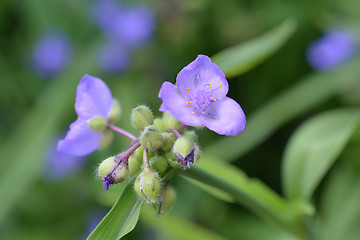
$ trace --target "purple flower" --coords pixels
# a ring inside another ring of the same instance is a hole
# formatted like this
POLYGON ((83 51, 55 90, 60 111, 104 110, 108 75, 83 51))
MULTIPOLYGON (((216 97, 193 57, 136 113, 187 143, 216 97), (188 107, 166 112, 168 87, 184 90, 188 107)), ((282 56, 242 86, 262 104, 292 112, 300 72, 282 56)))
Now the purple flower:
POLYGON ((56 144, 52 144, 48 150, 47 158, 45 164, 44 174, 46 179, 52 181, 57 181, 62 179, 82 168, 87 158, 75 156, 63 152, 59 152, 56 148, 56 144))
POLYGON ((69 40, 64 34, 60 33, 52 33, 44 36, 35 46, 32 55, 31 60, 31 64, 34 70, 39 76, 44 77, 51 77, 63 70, 69 62, 71 58, 71 45, 69 40))
POLYGON ((354 38, 350 33, 345 30, 332 30, 327 32, 324 36, 311 44, 307 51, 307 60, 313 69, 322 71, 329 70, 338 66, 339 66, 351 58, 356 52, 357 44, 354 38))
POLYGON ((113 99, 110 90, 104 82, 100 79, 86 74, 81 80, 77 88, 75 107, 75 110, 78 116, 78 119, 70 125, 70 129, 67 133, 64 139, 59 141, 58 146, 58 150, 70 154, 78 156, 84 156, 100 148, 100 145, 104 131, 93 131, 89 126, 89 120, 94 119, 94 117, 103 117, 107 120, 113 103, 113 99))
POLYGON ((117 42, 111 40, 106 42, 103 46, 101 46, 98 59, 100 67, 105 71, 111 73, 115 73, 119 72, 123 70, 128 66, 130 59, 129 53, 127 49, 121 47, 117 42))
POLYGON ((228 83, 222 70, 214 63, 212 63, 209 57, 200 54, 195 60, 181 70, 177 76, 176 82, 176 86, 169 82, 164 82, 159 93, 159 97, 163 102, 159 110, 167 112, 184 124, 191 126, 200 126, 204 125, 211 130, 221 135, 236 136, 245 129, 246 120, 244 112, 238 103, 225 95, 228 93, 228 83))

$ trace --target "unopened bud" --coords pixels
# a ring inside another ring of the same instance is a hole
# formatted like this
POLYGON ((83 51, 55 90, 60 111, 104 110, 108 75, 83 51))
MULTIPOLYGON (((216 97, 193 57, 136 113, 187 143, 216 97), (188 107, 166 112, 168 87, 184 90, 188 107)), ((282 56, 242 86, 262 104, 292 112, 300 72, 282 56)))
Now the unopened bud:
POLYGON ((160 132, 164 132, 166 130, 165 127, 163 120, 160 118, 155 118, 153 123, 153 127, 154 125, 160 132))
POLYGON ((139 150, 138 152, 136 151, 132 154, 130 156, 128 160, 129 170, 129 176, 134 176, 141 168, 142 164, 142 160, 143 152, 142 154, 143 149, 141 146, 141 153, 139 150))
POLYGON ((183 123, 180 123, 177 119, 173 117, 169 114, 165 112, 163 114, 163 120, 165 128, 166 129, 174 129, 178 130, 182 124, 183 123))
POLYGON ((163 137, 159 130, 153 126, 147 126, 141 136, 140 140, 141 146, 147 149, 154 150, 155 150, 161 147, 163 143, 163 137))
POLYGON ((149 161, 150 167, 155 171, 159 173, 161 173, 165 172, 168 166, 168 164, 166 158, 162 156, 156 156, 149 159, 149 161))
POLYGON ((194 164, 196 163, 200 156, 200 152, 199 148, 193 141, 186 137, 182 137, 177 139, 174 145, 173 149, 174 155, 176 159, 181 165, 185 166, 190 167, 190 163, 194 164))
POLYGON ((121 160, 117 160, 116 157, 110 157, 106 159, 99 165, 98 172, 98 174, 101 179, 103 179, 104 183, 103 184, 106 191, 109 187, 112 183, 113 184, 119 183, 123 181, 128 177, 129 173, 128 167, 127 163, 121 160))
POLYGON ((179 168, 181 166, 179 162, 175 159, 174 154, 173 152, 167 152, 165 155, 165 156, 170 167, 175 168, 179 168))
POLYGON ((153 115, 150 110, 147 106, 142 105, 137 107, 132 110, 131 118, 131 122, 135 129, 136 129, 139 131, 143 131, 145 127, 146 127, 153 124, 153 115))
POLYGON ((155 203, 159 200, 158 199, 160 192, 161 187, 160 183, 160 179, 159 175, 155 172, 148 168, 145 168, 141 174, 137 177, 135 181, 134 188, 138 195, 148 202, 155 203))
POLYGON ((108 147, 112 143, 114 135, 112 131, 108 129, 107 129, 103 132, 100 144, 100 149, 103 149, 108 147))
POLYGON ((114 123, 120 118, 122 111, 120 103, 117 99, 113 99, 113 103, 108 115, 108 119, 109 119, 111 123, 114 123))
POLYGON ((98 132, 104 131, 107 127, 107 119, 105 117, 101 116, 96 116, 92 118, 88 120, 87 119, 87 124, 88 124, 91 130, 98 132))
POLYGON ((176 139, 177 139, 174 133, 171 133, 166 132, 162 133, 164 140, 163 144, 161 148, 163 149, 161 150, 167 151, 171 150, 174 144, 176 139))
POLYGON ((176 199, 176 192, 170 185, 163 190, 161 197, 160 195, 160 200, 159 204, 157 204, 156 209, 159 215, 162 215, 168 211, 173 205, 176 199))

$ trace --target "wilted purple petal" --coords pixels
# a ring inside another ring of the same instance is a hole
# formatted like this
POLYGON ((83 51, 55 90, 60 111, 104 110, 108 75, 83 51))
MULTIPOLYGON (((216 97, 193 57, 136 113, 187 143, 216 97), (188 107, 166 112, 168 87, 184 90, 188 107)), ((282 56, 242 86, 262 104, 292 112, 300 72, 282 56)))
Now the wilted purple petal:
POLYGON ((100 79, 89 75, 85 75, 81 80, 77 88, 75 107, 76 112, 80 118, 88 119, 95 116, 99 115, 104 116, 106 119, 111 108, 113 101, 112 95, 110 90, 106 84, 100 79))
POLYGON ((130 56, 128 50, 123 46, 117 42, 113 41, 107 41, 100 49, 99 56, 98 60, 101 67, 104 71, 111 73, 116 73, 121 71, 125 69, 129 64, 130 56))
POLYGON ((89 127, 86 120, 80 118, 74 122, 70 125, 70 129, 67 133, 64 139, 59 141, 57 150, 73 155, 78 156, 84 156, 89 154, 98 149, 100 145, 101 139, 103 132, 98 132, 92 131, 89 127))
POLYGON ((307 54, 307 59, 312 68, 322 71, 329 70, 338 66, 339 66, 351 58, 355 53, 357 49, 357 44, 355 39, 350 32, 348 32, 345 30, 332 30, 327 32, 323 37, 312 43, 308 49, 307 54))
POLYGON ((158 96, 163 102, 160 108, 160 111, 165 111, 167 112, 179 121, 185 124, 192 126, 201 126, 202 124, 198 115, 194 113, 192 107, 188 104, 186 99, 180 95, 176 88, 172 83, 168 82, 164 82, 161 88, 158 96))
POLYGON ((216 100, 220 98, 225 97, 228 91, 228 83, 223 72, 215 63, 211 62, 210 58, 204 55, 199 55, 195 60, 185 67, 178 73, 176 81, 177 87, 179 91, 186 99, 190 99, 192 95, 196 95, 199 90, 203 91, 210 94, 216 100))
POLYGON ((202 116, 202 120, 205 126, 211 130, 219 134, 224 135, 231 136, 235 136, 244 131, 246 123, 246 118, 244 113, 242 109, 238 103, 230 98, 226 97, 220 101, 214 102, 212 106, 213 116, 205 115, 202 116))
POLYGON ((71 45, 69 40, 64 34, 60 33, 52 33, 46 35, 36 44, 32 54, 31 63, 34 70, 39 76, 44 77, 51 77, 56 74, 63 70, 69 62, 71 58, 71 45))

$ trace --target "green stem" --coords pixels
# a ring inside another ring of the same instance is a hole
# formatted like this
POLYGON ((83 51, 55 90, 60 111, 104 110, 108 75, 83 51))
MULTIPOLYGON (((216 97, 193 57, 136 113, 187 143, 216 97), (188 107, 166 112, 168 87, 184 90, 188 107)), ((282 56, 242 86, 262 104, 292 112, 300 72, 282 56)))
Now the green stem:
POLYGON ((208 172, 196 167, 194 167, 186 171, 180 171, 181 174, 198 181, 216 188, 230 195, 238 202, 246 206, 263 219, 273 223, 275 223, 285 230, 294 234, 302 239, 305 239, 306 233, 303 221, 303 213, 300 208, 296 208, 296 205, 287 202, 275 193, 265 185, 258 181, 249 180, 249 189, 242 189, 235 185, 208 172))

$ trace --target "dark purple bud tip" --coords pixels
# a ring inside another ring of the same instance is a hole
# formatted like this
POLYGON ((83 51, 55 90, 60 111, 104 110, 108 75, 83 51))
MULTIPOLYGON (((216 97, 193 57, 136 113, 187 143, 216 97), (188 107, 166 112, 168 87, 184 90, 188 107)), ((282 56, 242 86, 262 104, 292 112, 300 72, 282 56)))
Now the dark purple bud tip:
POLYGON ((108 179, 106 178, 104 178, 103 182, 103 186, 106 191, 108 190, 110 185, 111 185, 108 179))

